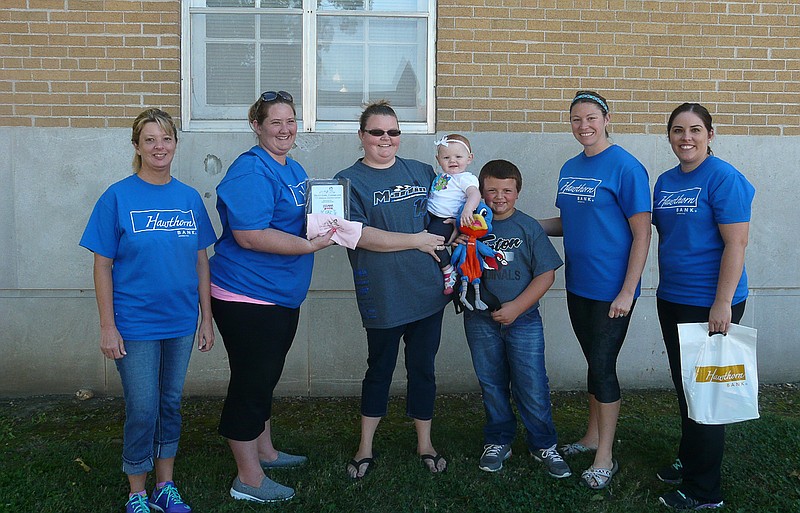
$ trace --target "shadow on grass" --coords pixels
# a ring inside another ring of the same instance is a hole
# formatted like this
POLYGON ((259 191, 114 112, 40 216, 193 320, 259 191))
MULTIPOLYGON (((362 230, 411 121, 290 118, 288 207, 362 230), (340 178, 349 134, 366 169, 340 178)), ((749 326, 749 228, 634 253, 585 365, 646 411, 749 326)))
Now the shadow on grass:
MULTIPOLYGON (((310 464, 300 469, 268 472, 269 477, 298 490, 294 500, 275 505, 260 505, 232 500, 227 493, 236 469, 225 442, 216 432, 222 398, 189 397, 184 400, 181 447, 176 465, 176 480, 185 498, 197 512, 247 512, 251 511, 334 512, 625 512, 667 511, 658 505, 657 497, 671 488, 655 478, 655 471, 674 459, 679 435, 677 408, 671 391, 627 391, 624 395, 614 454, 622 466, 609 488, 597 493, 580 486, 577 475, 592 462, 590 454, 569 458, 574 477, 555 481, 527 453, 520 425, 512 456, 500 473, 488 474, 476 468, 482 447, 483 408, 478 394, 439 396, 433 433, 436 448, 448 458, 449 471, 441 475, 428 474, 415 453, 416 442, 412 421, 404 416, 405 400, 394 397, 376 438, 376 449, 381 453, 373 472, 360 482, 347 479, 343 466, 352 456, 358 443, 358 398, 286 398, 276 401, 273 420, 276 446, 310 456, 310 464)), ((83 402, 70 397, 48 396, 0 401, 0 512, 58 513, 75 511, 122 512, 128 483, 120 468, 124 403, 120 398, 98 398, 83 402)), ((792 384, 761 387, 761 419, 729 426, 723 480, 727 512, 800 512, 800 388, 792 384)), ((586 416, 585 394, 558 391, 552 395, 555 420, 561 442, 574 441, 582 435, 586 416)))

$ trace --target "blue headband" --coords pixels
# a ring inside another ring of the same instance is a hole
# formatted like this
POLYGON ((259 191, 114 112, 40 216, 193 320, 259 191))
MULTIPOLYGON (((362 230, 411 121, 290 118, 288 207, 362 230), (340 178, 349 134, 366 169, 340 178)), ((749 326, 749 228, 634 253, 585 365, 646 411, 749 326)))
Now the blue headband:
POLYGON ((604 113, 608 113, 609 109, 605 101, 598 96, 587 93, 581 93, 576 96, 572 101, 571 106, 573 106, 578 100, 585 99, 590 100, 598 104, 604 111, 604 113))

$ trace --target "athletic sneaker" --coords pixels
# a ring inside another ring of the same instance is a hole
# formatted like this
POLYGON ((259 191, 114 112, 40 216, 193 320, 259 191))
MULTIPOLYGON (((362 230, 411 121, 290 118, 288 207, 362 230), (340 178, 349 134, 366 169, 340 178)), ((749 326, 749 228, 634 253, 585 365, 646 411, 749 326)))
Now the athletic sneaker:
POLYGON ((128 501, 126 505, 126 513, 150 513, 150 510, 147 496, 136 493, 130 496, 128 501))
POLYGON ((673 464, 663 468, 656 473, 657 478, 663 482, 670 484, 677 485, 682 484, 682 463, 678 457, 673 464))
POLYGON ((260 465, 265 469, 288 468, 293 468, 303 466, 308 462, 308 458, 306 456, 289 454, 281 451, 277 451, 278 455, 277 459, 270 462, 264 460, 260 461, 260 465))
POLYGON ((571 469, 558 452, 555 444, 548 448, 531 451, 531 455, 536 459, 536 461, 544 463, 547 468, 549 475, 555 478, 565 478, 572 475, 571 469))
POLYGON ((150 507, 155 510, 164 513, 189 513, 193 510, 182 499, 177 489, 172 481, 167 481, 162 488, 155 488, 150 499, 150 507))
POLYGON ((256 488, 241 482, 237 476, 234 480, 229 494, 235 499, 240 500, 246 500, 260 503, 284 501, 292 498, 296 492, 293 489, 275 482, 265 476, 262 481, 260 487, 256 488))
POLYGON ((502 469, 504 461, 512 456, 511 444, 505 444, 501 445, 497 444, 486 444, 482 455, 480 459, 479 466, 480 469, 488 472, 496 472, 502 469))
POLYGON ((662 504, 675 510, 692 510, 715 509, 723 507, 724 503, 723 501, 715 502, 705 502, 686 495, 679 490, 665 494, 658 499, 662 504))

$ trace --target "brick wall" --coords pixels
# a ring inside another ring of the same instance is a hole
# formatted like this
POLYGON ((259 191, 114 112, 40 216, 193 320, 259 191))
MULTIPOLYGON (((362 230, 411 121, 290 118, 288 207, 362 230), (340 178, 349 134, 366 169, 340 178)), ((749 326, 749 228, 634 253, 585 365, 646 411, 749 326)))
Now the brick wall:
POLYGON ((439 0, 437 86, 439 131, 563 132, 568 119, 567 107, 577 89, 595 89, 611 102, 613 132, 663 134, 669 111, 684 101, 701 102, 710 109, 717 127, 725 133, 759 135, 800 135, 800 0, 439 0))
POLYGON ((132 119, 146 106, 162 106, 174 115, 179 115, 180 93, 180 0, 3 0, 0 14, 0 126, 73 127, 129 127, 132 119))
MULTIPOLYGON (((577 88, 596 89, 610 99, 614 132, 663 133, 667 113, 682 101, 701 101, 715 116, 715 122, 726 133, 760 135, 800 135, 800 0, 662 0, 440 0, 438 9, 437 130, 562 132, 567 119, 565 108, 577 88)), ((2 0, 0 15, 0 126, 125 127, 144 106, 162 106, 179 119, 180 91, 180 0, 2 0)))

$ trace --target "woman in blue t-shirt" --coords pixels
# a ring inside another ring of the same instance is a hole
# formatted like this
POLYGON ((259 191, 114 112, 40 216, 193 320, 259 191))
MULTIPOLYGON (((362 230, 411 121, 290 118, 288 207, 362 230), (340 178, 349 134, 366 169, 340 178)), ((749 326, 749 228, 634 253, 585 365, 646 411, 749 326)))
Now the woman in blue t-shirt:
POLYGON ((114 360, 121 379, 126 408, 123 447, 123 470, 128 476, 130 488, 126 509, 128 513, 156 510, 183 513, 192 509, 183 501, 173 481, 173 469, 181 428, 180 406, 183 386, 196 330, 199 351, 209 351, 214 343, 209 287, 209 270, 206 248, 215 241, 215 233, 198 192, 171 176, 170 170, 177 143, 177 130, 169 114, 158 109, 147 109, 134 120, 131 140, 135 150, 132 175, 110 186, 99 199, 79 244, 94 253, 94 277, 101 332, 100 349, 106 357, 114 360), (147 473, 155 468, 157 484, 149 500, 145 490, 147 473), (198 330, 198 304, 202 315, 198 330))
POLYGON ((563 235, 564 242, 567 301, 571 323, 588 365, 589 416, 587 429, 582 439, 560 448, 564 455, 595 451, 594 462, 581 475, 582 483, 593 489, 606 488, 619 468, 613 457, 613 444, 620 405, 620 389, 616 373, 616 362, 627 332, 631 314, 640 291, 640 280, 647 257, 651 235, 650 192, 647 171, 635 157, 609 140, 607 130, 610 120, 608 102, 595 91, 578 91, 571 104, 570 119, 573 136, 583 147, 583 151, 565 163, 560 172, 556 205, 561 211, 560 217, 541 222, 549 235, 563 235))
POLYGON ((744 176, 728 163, 714 156, 709 145, 714 135, 712 118, 707 109, 697 103, 686 103, 673 110, 666 127, 670 144, 680 164, 658 176, 653 195, 653 222, 659 234, 659 284, 657 292, 657 308, 682 420, 682 432, 677 461, 656 473, 663 482, 680 485, 679 489, 659 497, 662 503, 676 509, 719 508, 723 503, 721 492, 721 467, 724 444, 725 425, 701 425, 688 418, 686 401, 682 384, 677 323, 708 322, 710 332, 727 333, 731 323, 737 323, 742 317, 748 292, 744 261, 754 189, 744 176))
POLYGON ((230 379, 218 430, 227 439, 237 465, 237 475, 230 489, 232 498, 262 503, 286 500, 294 496, 294 490, 268 479, 263 469, 292 467, 304 464, 308 458, 277 451, 273 445, 271 435, 272 397, 297 329, 301 304, 305 298, 310 284, 314 252, 332 245, 331 232, 311 240, 305 238, 305 183, 307 176, 301 165, 288 156, 297 135, 296 113, 292 96, 284 91, 267 91, 250 108, 248 118, 259 143, 239 156, 231 165, 217 188, 217 206, 223 230, 210 261, 212 308, 228 356, 230 379))

